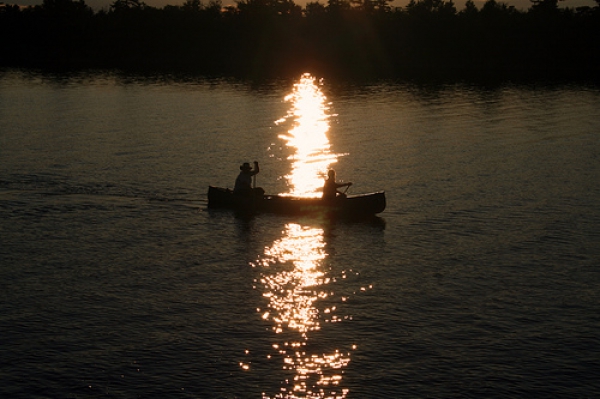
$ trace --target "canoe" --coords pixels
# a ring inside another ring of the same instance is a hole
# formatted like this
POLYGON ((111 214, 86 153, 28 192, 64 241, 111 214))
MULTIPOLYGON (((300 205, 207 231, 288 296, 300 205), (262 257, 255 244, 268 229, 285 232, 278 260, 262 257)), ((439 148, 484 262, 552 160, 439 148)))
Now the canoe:
POLYGON ((349 195, 345 198, 338 198, 331 200, 326 200, 319 198, 304 198, 280 195, 268 195, 262 194, 251 196, 244 196, 234 195, 231 189, 209 186, 208 195, 208 208, 221 208, 250 213, 261 212, 273 213, 285 215, 300 215, 321 214, 325 216, 349 218, 360 218, 372 216, 382 212, 386 206, 386 200, 384 191, 365 194, 349 195))

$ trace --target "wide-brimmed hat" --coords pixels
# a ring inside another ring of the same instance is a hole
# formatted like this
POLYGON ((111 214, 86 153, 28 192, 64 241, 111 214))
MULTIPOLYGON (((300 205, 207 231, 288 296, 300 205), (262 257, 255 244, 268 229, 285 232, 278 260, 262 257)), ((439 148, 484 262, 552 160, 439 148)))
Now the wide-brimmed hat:
POLYGON ((244 164, 240 166, 240 170, 244 171, 245 170, 250 170, 252 169, 249 163, 248 162, 244 162, 246 163, 242 163, 244 164))

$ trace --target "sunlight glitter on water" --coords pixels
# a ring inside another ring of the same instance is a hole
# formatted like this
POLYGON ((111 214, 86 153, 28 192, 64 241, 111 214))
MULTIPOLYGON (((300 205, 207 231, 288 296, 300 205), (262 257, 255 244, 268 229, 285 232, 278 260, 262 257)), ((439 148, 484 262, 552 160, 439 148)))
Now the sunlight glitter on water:
MULTIPOLYGON (((283 384, 281 392, 273 397, 289 399, 304 398, 346 398, 348 390, 339 386, 342 380, 342 369, 346 367, 350 361, 350 352, 342 353, 337 348, 328 353, 309 353, 307 346, 311 332, 321 330, 320 312, 317 306, 317 301, 328 298, 331 288, 325 288, 334 282, 323 271, 323 262, 328 256, 325 246, 322 229, 291 223, 286 225, 282 238, 266 249, 256 265, 263 268, 261 275, 260 284, 264 296, 268 301, 268 311, 262 311, 262 319, 271 321, 273 325, 272 330, 276 335, 281 335, 284 342, 276 342, 272 346, 282 358, 284 370, 293 370, 295 374, 294 379, 283 384)), ((334 306, 323 310, 325 321, 332 321, 336 319, 334 306)))
MULTIPOLYGON (((260 276, 256 285, 267 302, 266 309, 257 309, 263 320, 271 322, 274 341, 272 347, 282 362, 282 369, 294 372, 293 380, 281 381, 280 391, 273 398, 290 399, 303 398, 344 399, 349 391, 341 386, 343 371, 350 361, 350 352, 343 352, 337 346, 326 351, 311 349, 314 338, 311 334, 322 329, 321 323, 334 323, 341 320, 336 314, 336 306, 323 306, 318 302, 331 299, 333 292, 331 285, 336 282, 324 270, 324 262, 328 256, 324 228, 288 222, 280 238, 267 247, 253 266, 260 268, 260 276)), ((276 122, 279 126, 287 122, 291 126, 286 134, 279 135, 290 151, 291 172, 285 176, 290 190, 289 195, 308 197, 320 196, 327 170, 335 163, 340 155, 332 152, 327 134, 329 130, 329 104, 316 79, 305 73, 294 86, 292 92, 284 98, 291 106, 286 117, 276 122)), ((319 348, 324 343, 315 341, 319 348)), ((240 364, 247 371, 246 364, 240 364)), ((263 394, 264 399, 272 397, 263 394)), ((350 345, 353 351, 357 346, 350 345)))
POLYGON ((281 270, 276 273, 263 274, 261 282, 265 290, 263 295, 269 299, 270 314, 268 318, 274 322, 273 330, 279 334, 285 328, 299 331, 305 339, 308 331, 320 329, 318 315, 313 303, 321 297, 328 295, 323 291, 318 291, 319 287, 330 282, 319 268, 321 261, 328 256, 324 251, 323 229, 310 228, 292 223, 287 225, 283 237, 265 250, 261 266, 268 267, 272 264, 284 265, 289 262, 294 267, 290 270, 281 270))
POLYGON ((275 122, 279 125, 287 121, 292 123, 292 128, 285 134, 278 135, 293 152, 288 158, 291 162, 291 172, 285 177, 290 188, 290 195, 306 197, 314 197, 319 196, 327 170, 335 163, 340 155, 331 152, 331 146, 327 135, 330 125, 329 104, 320 87, 320 83, 312 75, 304 74, 294 86, 292 93, 285 97, 285 101, 291 102, 291 108, 285 117, 275 122))

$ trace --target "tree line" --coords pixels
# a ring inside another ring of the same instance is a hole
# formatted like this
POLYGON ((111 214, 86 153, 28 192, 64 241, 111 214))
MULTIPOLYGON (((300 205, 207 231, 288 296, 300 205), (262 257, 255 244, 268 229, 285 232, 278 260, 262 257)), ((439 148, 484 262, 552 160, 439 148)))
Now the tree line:
POLYGON ((470 0, 459 12, 452 0, 413 0, 405 7, 391 7, 388 0, 329 0, 326 4, 311 1, 303 8, 289 0, 238 0, 235 6, 223 7, 221 0, 188 0, 181 6, 150 7, 140 0, 115 0, 107 10, 94 11, 82 0, 44 0, 42 5, 30 7, 0 4, 0 66, 64 69, 95 68, 114 68, 142 71, 176 71, 245 77, 289 77, 307 71, 324 76, 372 78, 380 77, 537 78, 594 78, 600 71, 600 0, 595 7, 560 8, 557 0, 532 0, 531 7, 524 12, 496 0, 487 0, 480 9, 470 0))

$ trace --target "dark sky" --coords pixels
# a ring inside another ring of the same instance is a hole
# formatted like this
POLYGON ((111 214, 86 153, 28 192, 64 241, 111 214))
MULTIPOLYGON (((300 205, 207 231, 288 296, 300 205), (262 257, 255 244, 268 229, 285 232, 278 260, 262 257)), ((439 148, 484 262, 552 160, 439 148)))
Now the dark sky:
MULTIPOLYGON (((559 3, 561 7, 566 7, 575 8, 581 6, 595 6, 594 0, 566 0, 559 3)), ((166 5, 179 5, 183 4, 185 0, 141 0, 146 4, 151 6, 160 8, 166 5)), ((97 10, 103 9, 107 9, 114 0, 84 0, 86 4, 97 10)), ((529 0, 505 0, 507 1, 498 0, 498 2, 514 6, 518 9, 525 10, 531 7, 531 3, 529 0)), ((0 0, 2 2, 9 4, 30 5, 41 4, 43 0, 0 0)), ((404 7, 410 0, 395 0, 389 4, 396 7, 404 7)), ((467 0, 453 0, 458 10, 462 8, 467 0)), ((295 0, 296 4, 303 6, 309 1, 317 1, 315 0, 295 0)), ((235 4, 235 0, 222 0, 223 5, 230 5, 235 4)), ((485 2, 485 0, 473 0, 479 9, 485 2)), ((319 0, 320 3, 327 4, 327 0, 319 0)), ((202 0, 206 5, 210 0, 202 0)))

